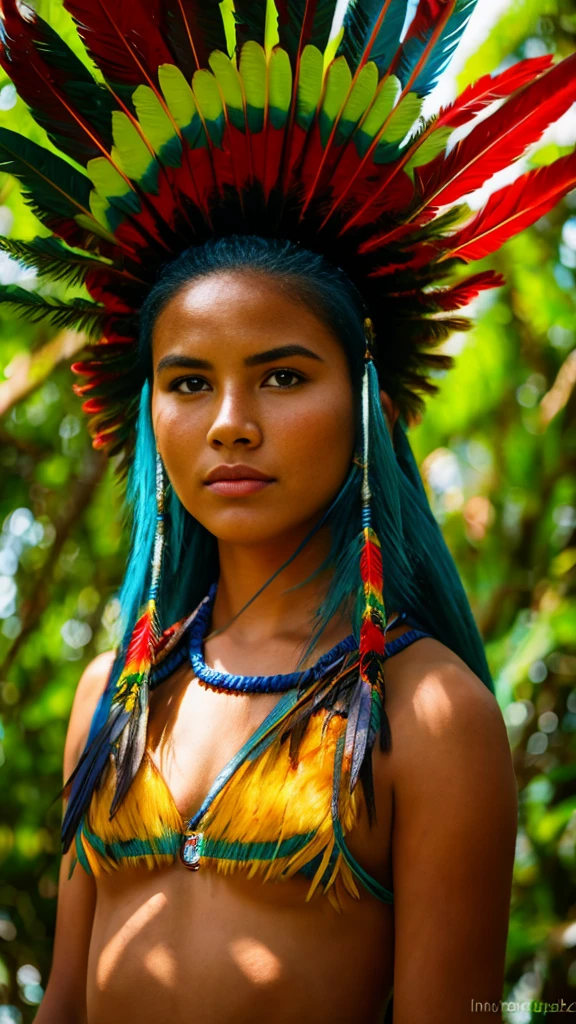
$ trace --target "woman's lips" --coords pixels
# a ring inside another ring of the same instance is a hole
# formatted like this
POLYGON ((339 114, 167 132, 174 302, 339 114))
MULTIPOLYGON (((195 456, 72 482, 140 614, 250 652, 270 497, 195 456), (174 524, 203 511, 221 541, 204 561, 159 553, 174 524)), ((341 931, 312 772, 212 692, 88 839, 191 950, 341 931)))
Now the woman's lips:
POLYGON ((261 490, 275 481, 268 479, 241 478, 239 479, 227 479, 210 482, 206 486, 215 493, 225 496, 234 497, 245 496, 261 490))

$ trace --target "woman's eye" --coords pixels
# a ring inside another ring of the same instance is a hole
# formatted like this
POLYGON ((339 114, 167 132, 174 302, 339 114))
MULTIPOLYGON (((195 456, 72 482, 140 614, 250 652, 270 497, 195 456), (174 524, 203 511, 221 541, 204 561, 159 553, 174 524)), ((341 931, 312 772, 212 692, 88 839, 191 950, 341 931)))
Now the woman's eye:
POLYGON ((283 370, 279 369, 272 372, 266 379, 266 383, 270 382, 273 378, 277 378, 277 384, 273 384, 272 387, 283 388, 292 387, 301 382, 304 378, 299 374, 291 370, 283 370))
POLYGON ((196 377, 179 378, 171 383, 170 390, 178 392, 182 394, 188 394, 197 393, 202 390, 202 385, 207 385, 207 381, 202 378, 196 377))

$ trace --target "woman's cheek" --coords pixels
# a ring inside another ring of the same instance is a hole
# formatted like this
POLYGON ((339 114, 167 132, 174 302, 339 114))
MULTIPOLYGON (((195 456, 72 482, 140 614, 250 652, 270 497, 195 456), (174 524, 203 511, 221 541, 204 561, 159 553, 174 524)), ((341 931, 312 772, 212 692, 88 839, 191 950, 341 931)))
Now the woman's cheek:
POLYGON ((191 422, 185 410, 175 400, 169 401, 160 398, 153 408, 153 423, 154 431, 158 444, 167 455, 173 450, 174 454, 178 453, 179 449, 190 449, 191 442, 197 443, 198 425, 191 422))
POLYGON ((326 399, 317 403, 315 407, 302 409, 300 414, 283 423, 281 434, 287 444, 299 451, 299 459, 305 451, 309 458, 314 464, 318 457, 329 456, 331 460, 349 461, 353 453, 354 441, 353 414, 348 395, 342 396, 341 402, 333 391, 326 399))
POLYGON ((307 491, 310 496, 317 495, 323 498, 331 491, 336 491, 346 477, 353 456, 354 446, 353 416, 345 401, 340 408, 332 395, 333 404, 312 410, 303 410, 300 416, 286 420, 281 425, 276 423, 276 428, 284 480, 290 490, 307 491))

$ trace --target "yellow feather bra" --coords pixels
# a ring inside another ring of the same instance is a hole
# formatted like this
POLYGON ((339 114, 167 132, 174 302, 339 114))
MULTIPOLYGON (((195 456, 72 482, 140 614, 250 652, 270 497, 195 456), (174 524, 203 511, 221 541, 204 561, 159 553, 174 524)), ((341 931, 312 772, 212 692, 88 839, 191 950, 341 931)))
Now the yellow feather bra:
MULTIPOLYGON (((394 896, 360 866, 348 850, 344 838, 357 823, 365 800, 366 779, 350 793, 347 786, 340 785, 350 690, 358 675, 358 649, 349 651, 334 670, 327 672, 302 694, 296 688, 286 692, 254 734, 218 775, 197 814, 187 823, 178 811, 168 785, 147 751, 124 799, 111 820, 109 811, 117 780, 113 754, 100 787, 95 789, 76 836, 73 868, 78 861, 89 874, 99 876, 125 865, 145 863, 150 868, 170 865, 178 860, 193 868, 208 866, 222 873, 242 871, 247 877, 276 882, 301 873, 310 880, 307 901, 320 889, 336 909, 341 910, 344 891, 359 899, 358 880, 377 898, 391 904, 394 896)), ((426 634, 414 628, 386 646, 387 658, 426 634)))

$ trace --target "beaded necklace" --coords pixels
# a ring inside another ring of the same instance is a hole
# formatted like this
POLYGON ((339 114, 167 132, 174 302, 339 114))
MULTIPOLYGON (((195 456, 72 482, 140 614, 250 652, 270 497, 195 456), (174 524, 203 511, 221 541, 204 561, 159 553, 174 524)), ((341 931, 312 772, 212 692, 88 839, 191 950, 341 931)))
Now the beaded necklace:
POLYGON ((208 666, 203 657, 203 646, 217 589, 216 582, 210 588, 206 601, 200 608, 190 627, 188 649, 188 656, 195 675, 200 682, 211 688, 229 692, 248 693, 281 693, 297 687, 303 689, 315 681, 349 652, 357 647, 357 642, 353 634, 349 635, 321 656, 314 666, 302 671, 268 676, 239 675, 219 671, 208 666))
MULTIPOLYGON (((198 681, 207 687, 226 692, 249 693, 281 693, 297 687, 301 692, 339 662, 349 652, 358 648, 358 644, 354 634, 350 634, 321 656, 315 664, 307 669, 290 673, 267 676, 240 675, 219 671, 208 666, 204 660, 203 648, 217 589, 216 581, 211 586, 206 596, 196 611, 193 619, 181 637, 175 650, 163 658, 161 662, 153 668, 150 689, 154 689, 188 659, 198 681)), ((386 631, 407 618, 405 613, 394 617, 387 625, 386 631)))

